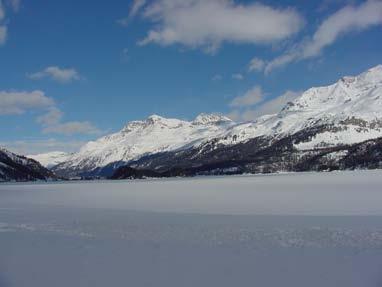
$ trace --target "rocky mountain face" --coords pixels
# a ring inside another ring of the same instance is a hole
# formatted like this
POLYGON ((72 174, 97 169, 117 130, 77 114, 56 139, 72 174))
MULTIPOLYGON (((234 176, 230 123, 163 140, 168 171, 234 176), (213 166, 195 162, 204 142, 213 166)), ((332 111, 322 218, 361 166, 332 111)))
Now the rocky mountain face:
POLYGON ((216 147, 214 142, 197 149, 192 149, 178 153, 170 152, 144 157, 137 161, 131 163, 127 166, 131 171, 121 166, 112 177, 118 179, 135 177, 136 170, 140 171, 139 177, 153 177, 152 171, 156 173, 154 177, 186 176, 203 175, 213 175, 255 173, 295 172, 310 171, 327 171, 351 169, 367 169, 382 168, 382 138, 374 139, 351 145, 340 145, 333 147, 325 147, 309 150, 299 150, 295 148, 295 144, 306 140, 327 127, 321 127, 317 129, 307 130, 276 140, 271 138, 261 137, 233 145, 216 147))
POLYGON ((51 171, 43 167, 41 164, 34 160, 26 157, 17 155, 6 150, 0 147, 0 181, 25 181, 48 180, 55 179, 56 177, 51 171))
POLYGON ((123 178, 149 176, 163 176, 209 174, 254 173, 293 171, 328 170, 362 168, 381 168, 382 108, 382 66, 377 66, 355 77, 345 77, 333 84, 325 87, 311 88, 294 101, 287 104, 279 113, 261 117, 252 122, 237 124, 224 117, 209 115, 202 115, 190 122, 153 116, 144 121, 131 122, 119 132, 87 144, 67 161, 56 166, 53 170, 63 174, 99 174, 108 175, 116 171, 113 178, 123 178))

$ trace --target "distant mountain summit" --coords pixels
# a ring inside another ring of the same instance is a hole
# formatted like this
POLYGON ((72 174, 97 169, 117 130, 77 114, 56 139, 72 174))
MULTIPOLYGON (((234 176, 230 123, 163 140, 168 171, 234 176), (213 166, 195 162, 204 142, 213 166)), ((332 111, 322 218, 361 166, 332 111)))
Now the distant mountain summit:
POLYGON ((322 126, 328 127, 300 146, 302 149, 318 147, 324 145, 334 146, 340 144, 351 144, 382 136, 382 65, 379 65, 355 77, 344 77, 334 84, 324 87, 312 88, 303 93, 300 97, 284 106, 280 112, 274 115, 262 117, 252 122, 238 125, 228 130, 220 142, 226 144, 232 144, 263 136, 280 137, 294 134, 302 130, 322 126))
POLYGON ((382 168, 382 66, 379 65, 355 77, 344 77, 334 84, 324 87, 311 88, 294 101, 287 104, 277 114, 264 116, 251 122, 229 126, 225 132, 212 139, 206 139, 197 146, 177 152, 162 153, 143 158, 131 163, 126 167, 122 167, 115 172, 114 178, 127 178, 150 176, 155 172, 156 176, 186 176, 212 174, 263 173, 274 172, 340 170, 349 169, 382 168))
POLYGON ((0 181, 25 181, 46 180, 55 179, 56 177, 52 172, 42 166, 36 161, 32 159, 23 156, 17 155, 3 148, 0 148, 0 181))
MULTIPOLYGON (((292 102, 287 103, 277 114, 264 116, 251 122, 236 124, 225 116, 217 115, 201 114, 192 121, 164 118, 157 115, 153 115, 142 121, 129 122, 121 131, 88 143, 78 152, 68 157, 66 161, 55 166, 53 170, 59 174, 68 176, 81 175, 110 175, 121 166, 125 166, 125 172, 142 176, 146 173, 167 176, 179 175, 273 172, 284 171, 321 170, 363 168, 374 168, 380 166, 378 147, 381 143, 382 131, 382 66, 379 65, 357 76, 347 76, 328 86, 311 88, 292 102)), ((124 178, 124 173, 120 169, 118 178, 124 178)))
POLYGON ((72 155, 64 162, 59 164, 52 169, 62 175, 71 176, 75 176, 79 174, 92 174, 92 171, 99 174, 99 169, 110 165, 114 168, 147 155, 169 151, 179 150, 192 147, 208 139, 211 139, 225 132, 227 128, 236 124, 226 117, 218 115, 213 115, 201 114, 193 121, 187 121, 176 119, 162 117, 157 115, 153 115, 142 121, 134 121, 130 122, 120 131, 88 143, 81 148, 79 152, 72 155))

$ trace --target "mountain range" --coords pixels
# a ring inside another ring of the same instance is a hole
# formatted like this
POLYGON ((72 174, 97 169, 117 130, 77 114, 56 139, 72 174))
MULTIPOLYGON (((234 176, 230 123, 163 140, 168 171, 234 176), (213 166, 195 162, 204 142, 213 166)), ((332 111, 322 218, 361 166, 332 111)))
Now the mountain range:
POLYGON ((206 174, 223 174, 334 170, 362 168, 382 168, 382 65, 378 65, 357 76, 346 76, 330 86, 310 88, 292 102, 287 103, 277 114, 263 116, 250 122, 236 123, 225 116, 202 114, 192 121, 165 118, 155 115, 151 116, 145 120, 130 122, 118 132, 87 143, 75 154, 54 153, 29 156, 39 161, 59 176, 68 177, 102 177, 123 178, 175 176, 188 176, 206 174))

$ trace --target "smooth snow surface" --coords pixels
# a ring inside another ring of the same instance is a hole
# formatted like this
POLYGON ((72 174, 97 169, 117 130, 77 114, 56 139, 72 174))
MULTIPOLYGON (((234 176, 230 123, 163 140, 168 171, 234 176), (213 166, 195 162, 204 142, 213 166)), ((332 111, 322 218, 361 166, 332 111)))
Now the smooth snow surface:
POLYGON ((337 286, 381 286, 382 279, 382 171, 358 171, 358 172, 290 174, 259 176, 209 177, 204 178, 108 182, 87 182, 48 184, 0 184, 0 287, 25 286, 31 287, 58 286, 162 286, 166 287, 191 286, 228 286, 337 286))

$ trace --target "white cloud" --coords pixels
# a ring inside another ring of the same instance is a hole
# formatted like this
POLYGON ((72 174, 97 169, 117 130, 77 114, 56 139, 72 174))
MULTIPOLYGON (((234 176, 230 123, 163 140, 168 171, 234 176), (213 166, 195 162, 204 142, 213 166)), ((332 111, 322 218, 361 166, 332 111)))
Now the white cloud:
POLYGON ((223 79, 222 75, 218 74, 216 74, 212 77, 212 81, 219 81, 223 79))
POLYGON ((49 126, 58 124, 61 120, 63 116, 64 115, 62 111, 56 107, 51 107, 46 114, 42 115, 37 118, 37 122, 43 125, 44 126, 49 126))
POLYGON ((134 0, 129 13, 129 17, 131 18, 135 16, 139 11, 146 3, 146 0, 134 0))
POLYGON ((292 102, 302 94, 302 92, 298 91, 286 91, 285 93, 278 97, 265 102, 260 105, 254 109, 253 109, 251 114, 256 118, 257 117, 265 115, 274 114, 280 112, 283 107, 289 102, 292 102))
POLYGON ((39 140, 20 140, 12 141, 0 142, 0 146, 2 146, 9 150, 18 154, 25 155, 36 154, 50 152, 55 151, 74 152, 79 150, 81 146, 82 146, 87 142, 81 141, 60 141, 56 139, 52 138, 47 139, 39 140))
POLYGON ((229 118, 234 121, 239 122, 243 121, 243 119, 242 118, 239 110, 234 110, 232 111, 226 115, 229 118))
POLYGON ((87 121, 82 122, 78 121, 72 121, 70 122, 58 123, 51 125, 45 126, 43 129, 43 133, 47 134, 48 133, 52 133, 68 135, 81 134, 100 134, 101 132, 100 130, 91 123, 87 121))
MULTIPOLYGON (((8 25, 7 27, 8 21, 5 21, 6 14, 4 2, 1 0, 0 1, 0 46, 5 44, 8 34, 8 25)), ((17 12, 20 5, 20 0, 7 0, 7 2, 6 3, 10 5, 13 10, 13 11, 17 12)))
POLYGON ((331 45, 340 37, 349 33, 355 32, 359 32, 368 28, 382 24, 382 1, 374 0, 368 0, 357 6, 348 5, 333 14, 323 21, 314 34, 312 38, 297 45, 282 55, 269 62, 266 67, 265 72, 268 73, 274 69, 283 66, 292 62, 311 58, 320 55, 323 49, 331 45))
POLYGON ((12 7, 13 11, 18 12, 20 8, 21 4, 21 0, 8 0, 9 5, 12 7))
POLYGON ((248 109, 240 110, 234 110, 230 112, 227 116, 228 117, 234 121, 237 122, 245 122, 252 121, 259 117, 258 113, 257 113, 256 109, 246 108, 248 109))
POLYGON ((267 63, 267 64, 264 70, 265 74, 267 74, 269 73, 276 68, 278 68, 288 64, 293 61, 298 60, 299 56, 298 48, 295 48, 295 50, 291 49, 291 50, 282 55, 277 57, 271 61, 267 63))
POLYGON ((259 103, 264 100, 264 95, 260 86, 256 86, 246 92, 243 96, 239 96, 233 99, 230 104, 231 107, 246 107, 255 105, 259 103))
MULTIPOLYGON (((240 122, 251 121, 261 116, 275 114, 281 111, 284 106, 289 102, 292 102, 303 93, 299 91, 287 91, 278 97, 265 101, 264 97, 255 97, 256 100, 254 104, 250 103, 246 105, 235 106, 229 105, 235 108, 234 110, 230 112, 227 116, 234 120, 240 122)), ((260 91, 261 91, 261 87, 257 87, 260 91)))
POLYGON ((76 80, 80 80, 80 77, 81 78, 79 74, 75 69, 71 68, 66 69, 57 67, 58 66, 50 66, 41 71, 31 74, 28 75, 29 78, 35 80, 45 78, 50 78, 56 81, 63 83, 67 83, 76 80))
POLYGON ((44 111, 46 113, 36 118, 37 123, 41 124, 43 133, 55 133, 67 135, 80 134, 97 134, 101 132, 94 125, 87 121, 79 122, 80 121, 65 122, 61 122, 64 114, 56 105, 53 99, 48 97, 42 91, 36 90, 38 91, 27 92, 23 91, 19 92, 15 91, 0 91, 0 115, 19 115, 29 111, 44 111))
POLYGON ((284 9, 277 9, 257 3, 249 4, 236 4, 230 0, 159 0, 149 5, 144 9, 143 16, 146 19, 154 23, 155 27, 148 31, 147 36, 139 43, 142 45, 153 43, 159 44, 164 46, 178 44, 193 48, 201 47, 210 52, 216 51, 223 42, 259 44, 268 44, 288 38, 300 30, 304 22, 299 14, 295 10, 290 8, 284 9))
POLYGON ((5 15, 4 7, 1 0, 0 1, 0 21, 2 21, 4 19, 5 15))
POLYGON ((121 53, 121 61, 123 62, 127 62, 129 59, 129 50, 128 48, 124 48, 121 53))
MULTIPOLYGON (((4 26, 6 25, 0 23, 0 41, 0 45, 2 45, 6 42, 7 34, 7 26, 4 26)), ((5 18, 5 13, 3 5, 1 0, 0 1, 0 22, 5 18)))
POLYGON ((232 75, 232 78, 236 80, 243 80, 244 78, 244 76, 243 75, 239 73, 236 73, 232 75))
POLYGON ((100 130, 93 125, 93 124, 88 121, 75 121, 63 122, 62 119, 64 114, 61 110, 56 107, 50 107, 46 113, 36 118, 37 122, 42 125, 42 132, 45 134, 51 133, 67 135, 82 134, 99 134, 100 130))
POLYGON ((5 26, 1 26, 0 24, 0 45, 2 45, 6 42, 7 34, 7 27, 5 26))
POLYGON ((254 57, 250 62, 248 68, 249 71, 251 72, 256 71, 262 71, 265 65, 265 62, 261 59, 254 57))
POLYGON ((29 110, 34 110, 45 109, 54 106, 54 100, 46 96, 43 91, 35 90, 37 91, 27 92, 23 91, 19 92, 13 91, 7 92, 9 91, 0 91, 0 115, 4 115, 21 114, 29 110))
POLYGON ((118 23, 123 26, 127 26, 130 22, 144 6, 146 4, 146 0, 134 0, 132 3, 128 16, 117 20, 117 24, 118 23))
POLYGON ((128 26, 128 25, 130 21, 131 20, 127 17, 119 19, 116 21, 116 22, 122 26, 128 26))

